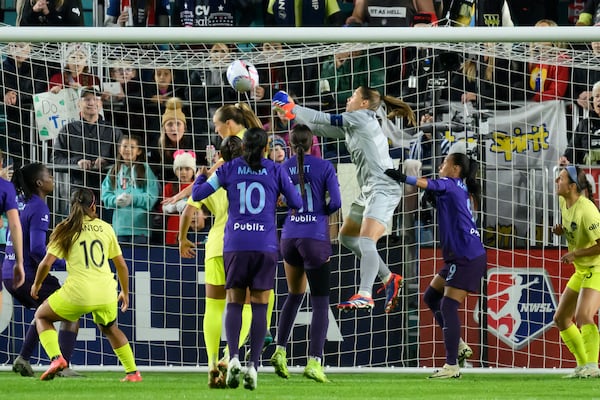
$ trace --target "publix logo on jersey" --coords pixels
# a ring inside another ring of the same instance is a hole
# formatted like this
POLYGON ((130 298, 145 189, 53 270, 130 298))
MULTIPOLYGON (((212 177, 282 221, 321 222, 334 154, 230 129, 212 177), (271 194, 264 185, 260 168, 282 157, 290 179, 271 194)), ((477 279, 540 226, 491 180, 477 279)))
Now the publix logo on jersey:
POLYGON ((522 348, 548 329, 553 326, 553 317, 557 304, 551 281, 545 269, 541 268, 495 268, 488 271, 487 297, 488 329, 503 342, 515 349, 522 348))

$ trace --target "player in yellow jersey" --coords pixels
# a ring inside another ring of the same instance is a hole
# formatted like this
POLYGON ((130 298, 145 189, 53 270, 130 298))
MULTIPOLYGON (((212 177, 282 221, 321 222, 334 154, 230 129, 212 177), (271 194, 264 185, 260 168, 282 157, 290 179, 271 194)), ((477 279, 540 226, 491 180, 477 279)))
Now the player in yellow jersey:
MULTIPOLYGON (((194 202, 190 197, 180 219, 179 236, 179 245, 180 255, 184 258, 196 258, 196 246, 187 237, 193 214, 203 206, 207 208, 215 218, 208 235, 205 247, 205 288, 206 292, 205 307, 205 314, 203 320, 203 333, 205 341, 209 367, 208 378, 208 384, 210 388, 225 388, 227 366, 225 362, 219 362, 219 348, 222 329, 222 322, 226 304, 225 287, 225 273, 223 257, 223 249, 224 231, 228 216, 228 202, 226 192, 222 187, 213 194, 200 202, 194 202)), ((225 162, 242 155, 242 140, 235 135, 226 137, 223 141, 221 147, 221 154, 225 162)), ((250 305, 243 307, 242 328, 240 335, 240 348, 249 333, 252 315, 250 305)))
POLYGON ((115 353, 124 367, 126 375, 121 381, 137 382, 143 380, 136 365, 131 347, 125 334, 116 325, 118 301, 122 302, 120 310, 125 313, 129 305, 128 269, 112 226, 98 218, 96 214, 96 200, 93 192, 88 189, 78 189, 71 195, 71 208, 69 217, 56 226, 51 236, 46 255, 40 263, 31 290, 31 296, 36 300, 41 286, 55 260, 59 258, 65 258, 67 267, 67 277, 63 286, 52 294, 37 310, 35 315, 40 341, 52 364, 41 376, 41 380, 49 380, 68 365, 60 352, 57 332, 52 324, 57 321, 77 321, 83 314, 92 313, 94 321, 109 341, 115 353), (115 266, 121 289, 117 297, 117 284, 108 260, 112 260, 115 266))
POLYGON ((560 262, 574 265, 575 270, 562 294, 553 319, 560 332, 560 336, 576 359, 577 366, 574 372, 566 377, 580 378, 599 377, 598 358, 600 336, 594 318, 600 307, 600 212, 594 203, 586 197, 585 193, 591 195, 592 189, 587 180, 585 172, 576 166, 570 165, 561 170, 556 180, 556 191, 559 196, 561 216, 561 223, 553 226, 553 233, 565 236, 569 250, 561 256, 560 262))

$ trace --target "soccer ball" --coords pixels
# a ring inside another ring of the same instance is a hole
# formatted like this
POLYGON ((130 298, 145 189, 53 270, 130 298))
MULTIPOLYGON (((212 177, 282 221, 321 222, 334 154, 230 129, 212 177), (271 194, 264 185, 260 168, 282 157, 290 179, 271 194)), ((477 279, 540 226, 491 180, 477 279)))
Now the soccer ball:
POLYGON ((230 85, 236 90, 240 92, 246 92, 251 90, 258 86, 259 79, 257 70, 252 64, 244 60, 235 60, 228 66, 227 73, 227 78, 230 85))

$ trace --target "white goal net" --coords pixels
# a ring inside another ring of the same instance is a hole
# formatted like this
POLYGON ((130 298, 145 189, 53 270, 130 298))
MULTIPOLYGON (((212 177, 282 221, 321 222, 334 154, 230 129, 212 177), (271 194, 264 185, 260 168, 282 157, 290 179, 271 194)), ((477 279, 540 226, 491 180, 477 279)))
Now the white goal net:
MULTIPOLYGON (((196 260, 180 259, 174 239, 177 213, 167 214, 160 206, 160 199, 178 190, 171 163, 161 161, 161 119, 165 111, 165 99, 180 97, 187 123, 184 140, 168 149, 195 152, 197 166, 211 163, 206 150, 220 143, 211 119, 219 106, 245 101, 274 135, 285 135, 291 127, 271 110, 271 97, 278 89, 290 92, 299 104, 329 112, 343 112, 346 99, 355 88, 364 84, 408 103, 416 114, 417 127, 399 119, 388 129, 391 155, 400 163, 411 158, 421 161, 420 174, 433 177, 444 155, 461 147, 480 162, 483 199, 477 220, 489 259, 488 273, 482 285, 482 295, 470 295, 462 310, 463 338, 475 351, 469 362, 474 367, 508 367, 567 368, 575 365, 551 320, 573 266, 558 263, 563 245, 549 230, 558 220, 558 202, 553 183, 559 158, 568 152, 569 142, 585 118, 595 118, 591 97, 578 103, 600 77, 600 60, 590 43, 556 43, 556 31, 546 40, 507 43, 490 40, 455 42, 415 40, 407 44, 396 39, 347 43, 298 39, 287 44, 230 42, 215 29, 207 43, 166 41, 127 42, 127 28, 120 43, 99 43, 86 32, 83 43, 24 42, 31 36, 8 43, 0 31, 2 95, 15 90, 19 100, 12 105, 5 101, 0 129, 0 145, 6 163, 44 162, 52 169, 57 185, 49 200, 52 227, 66 216, 69 193, 74 185, 83 185, 100 193, 106 169, 94 176, 83 173, 68 160, 78 156, 67 149, 57 158, 55 139, 64 125, 79 118, 79 92, 68 88, 49 94, 53 84, 95 86, 102 94, 103 123, 111 130, 141 137, 143 151, 159 185, 158 202, 147 214, 148 238, 145 244, 122 243, 131 274, 131 309, 118 317, 119 324, 133 345, 136 361, 143 366, 203 366, 207 365, 202 329, 204 310, 204 257, 202 244, 196 260), (262 92, 238 93, 230 88, 224 75, 228 64, 241 58, 257 66, 262 92), (85 65, 84 75, 64 74, 71 64, 85 65)), ((370 313, 340 313, 334 306, 354 294, 359 276, 357 259, 335 239, 342 218, 331 220, 332 258, 330 322, 325 349, 326 366, 415 367, 442 365, 444 357, 442 334, 420 297, 442 262, 437 240, 435 211, 421 204, 416 195, 406 194, 378 247, 389 268, 405 277, 400 310, 384 314, 384 294, 375 294, 375 309, 370 313)), ((34 312, 24 308, 4 290, 0 329, 0 363, 11 363, 18 353, 34 312)), ((88 316, 83 321, 72 362, 76 365, 116 365, 117 359, 88 316)), ((356 192, 355 171, 343 142, 319 138, 318 153, 336 165, 346 211, 356 192)), ((288 355, 291 366, 306 363, 310 308, 306 298, 293 329, 288 355)), ((585 167, 598 190, 600 142, 590 140, 567 155, 571 161, 585 167)), ((274 335, 287 287, 281 261, 276 283, 277 299, 269 331, 274 335)), ((118 144, 93 132, 85 145, 96 145, 112 164, 118 153, 118 144)), ((193 240, 201 244, 209 230, 192 231, 193 240)), ((47 362, 40 347, 31 362, 47 362)), ((111 209, 103 206, 102 217, 111 222, 111 209)), ((273 345, 262 355, 267 365, 273 345)), ((56 275, 64 279, 65 271, 55 271, 56 275)))

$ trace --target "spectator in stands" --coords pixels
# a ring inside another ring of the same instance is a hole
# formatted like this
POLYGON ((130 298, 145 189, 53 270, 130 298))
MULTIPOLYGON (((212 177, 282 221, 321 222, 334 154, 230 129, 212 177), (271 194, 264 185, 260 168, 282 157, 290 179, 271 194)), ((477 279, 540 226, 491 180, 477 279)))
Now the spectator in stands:
POLYGON ((239 2, 235 2, 223 0, 219 0, 212 2, 207 2, 197 6, 196 0, 175 0, 172 4, 172 16, 171 26, 178 27, 222 27, 249 26, 255 21, 255 11, 256 5, 253 1, 239 2))
POLYGON ((63 286, 42 303, 35 315, 40 341, 51 362, 50 367, 41 375, 41 380, 50 380, 68 365, 61 352, 53 323, 60 321, 75 321, 85 314, 92 313, 97 326, 106 337, 126 372, 122 382, 139 382, 143 379, 137 368, 131 347, 125 335, 117 326, 117 303, 121 302, 120 310, 125 313, 129 304, 129 271, 111 225, 99 219, 96 214, 96 198, 90 189, 78 189, 72 194, 69 217, 55 227, 51 235, 46 255, 40 263, 31 290, 31 296, 35 299, 39 299, 39 291, 53 263, 59 258, 64 258, 69 266, 68 274, 63 286), (115 276, 108 261, 111 260, 116 269, 120 291, 117 296, 115 276), (89 261, 91 265, 86 265, 84 260, 89 261))
POLYGON ((591 26, 595 25, 600 22, 600 0, 586 0, 583 8, 576 23, 577 26, 591 26))
MULTIPOLYGON (((200 202, 194 202, 190 197, 181 216, 179 228, 179 250, 182 258, 196 258, 197 244, 188 239, 189 228, 195 214, 200 213, 198 228, 203 229, 207 214, 212 214, 214 221, 208 235, 205 245, 204 259, 205 267, 205 312, 203 320, 203 333, 205 341, 209 367, 208 378, 208 384, 210 388, 226 388, 226 375, 229 358, 225 357, 219 361, 219 349, 221 338, 224 314, 226 305, 225 276, 223 257, 223 240, 225 227, 228 217, 228 201, 225 189, 221 188, 200 202)), ((227 162, 242 155, 242 139, 236 136, 228 136, 222 141, 220 149, 224 161, 227 162)), ((242 311, 242 326, 240 334, 240 347, 249 334, 252 311, 248 300, 242 311)))
MULTIPOLYGON (((466 103, 470 102, 479 104, 483 108, 494 107, 501 104, 508 108, 513 102, 525 102, 524 89, 521 85, 524 80, 519 78, 513 67, 513 62, 507 59, 485 55, 476 56, 472 55, 463 61, 459 71, 451 72, 450 93, 450 101, 466 103)), ((489 44, 490 51, 494 53, 494 46, 502 46, 502 44, 489 44)))
POLYGON ((145 153, 141 145, 141 139, 136 136, 122 136, 120 140, 117 160, 102 182, 101 200, 105 207, 114 209, 112 223, 119 242, 123 244, 149 244, 149 213, 156 203, 159 195, 159 187, 157 179, 146 161, 145 153))
POLYGON ((269 0, 265 17, 265 26, 302 27, 343 26, 343 15, 337 2, 333 0, 324 0, 307 2, 300 0, 289 1, 281 0, 269 0))
POLYGON ((274 214, 277 201, 280 193, 284 195, 289 207, 298 210, 302 205, 302 200, 292 183, 287 173, 278 165, 264 158, 264 150, 267 145, 268 135, 262 128, 253 128, 246 132, 243 139, 243 156, 224 164, 209 178, 205 166, 202 170, 193 186, 192 197, 195 201, 199 201, 214 193, 220 186, 226 189, 229 206, 227 226, 225 231, 223 255, 226 274, 226 288, 228 301, 225 322, 230 359, 227 372, 227 385, 232 388, 238 387, 242 376, 242 370, 239 358, 239 341, 242 319, 242 309, 246 299, 246 292, 250 290, 252 317, 250 336, 251 353, 243 379, 245 388, 252 390, 257 387, 257 371, 267 329, 266 318, 270 293, 273 288, 278 256, 278 245, 274 214), (263 187, 264 191, 258 198, 256 187, 263 187), (233 225, 244 225, 245 229, 236 229, 233 225))
MULTIPOLYGON (((54 164, 69 166, 68 177, 64 181, 70 181, 71 188, 61 195, 69 196, 74 186, 85 187, 97 193, 99 198, 102 177, 106 168, 115 163, 118 145, 121 141, 123 135, 121 130, 106 123, 99 113, 102 106, 101 94, 96 87, 82 87, 80 91, 79 107, 81 119, 67 124, 61 130, 53 142, 53 148, 52 159, 54 164)), ((61 211, 67 211, 65 206, 61 211)))
POLYGON ((336 99, 337 103, 336 110, 340 110, 346 103, 347 99, 351 97, 355 88, 361 86, 370 87, 379 91, 383 91, 385 80, 385 71, 382 63, 378 56, 367 56, 360 50, 350 51, 337 52, 329 59, 322 64, 321 69, 321 79, 328 81, 329 87, 336 99))
POLYGON ((592 164, 598 164, 600 161, 600 80, 594 84, 592 91, 592 109, 589 110, 589 117, 582 119, 578 124, 570 140, 564 153, 559 160, 559 165, 566 165, 570 164, 581 165, 585 163, 592 164))
POLYGON ((285 142, 281 137, 276 136, 269 138, 269 153, 268 158, 279 164, 283 163, 288 157, 286 148, 287 146, 285 142))
MULTIPOLYGON (((269 136, 276 135, 284 140, 285 145, 284 148, 286 151, 286 155, 289 159, 292 155, 293 150, 290 146, 289 139, 289 132, 294 128, 296 124, 294 120, 287 120, 286 113, 279 110, 273 110, 272 125, 270 122, 263 125, 263 128, 271 135, 269 136)), ((322 155, 319 140, 317 136, 312 136, 313 143, 307 154, 320 158, 322 157, 322 155)))
POLYGON ((593 192, 584 170, 574 165, 569 165, 561 170, 555 182, 555 193, 559 196, 560 220, 552 229, 553 234, 566 238, 568 250, 560 255, 560 264, 573 264, 574 270, 561 295, 553 319, 562 340, 569 350, 574 355, 577 365, 573 373, 566 376, 570 378, 595 378, 600 376, 600 372, 598 368, 599 334, 595 319, 600 307, 600 286, 590 274, 600 262, 600 213, 592 198, 585 195, 593 192))
POLYGON ((2 70, 0 76, 0 87, 3 88, 1 93, 6 122, 7 146, 8 154, 12 159, 14 169, 30 161, 30 148, 32 141, 32 121, 30 117, 33 100, 33 94, 43 92, 47 84, 47 78, 45 69, 30 61, 30 55, 31 47, 30 43, 9 43, 8 48, 8 55, 2 63, 2 70))
MULTIPOLYGON (((586 68, 579 68, 575 66, 573 69, 573 79, 572 86, 573 98, 577 105, 585 111, 587 111, 593 108, 592 90, 591 89, 594 84, 600 80, 600 71, 596 69, 586 68)), ((592 55, 596 57, 600 56, 600 42, 591 42, 590 46, 591 46, 592 55)), ((600 23, 595 24, 600 27, 600 23)))
MULTIPOLYGON (((430 24, 437 22, 433 0, 399 0, 390 2, 386 0, 355 0, 352 15, 346 19, 346 26, 393 27, 411 27, 415 22, 415 16, 419 15, 416 19, 418 23, 423 22, 430 24)), ((369 51, 370 56, 378 55, 382 59, 385 69, 386 95, 400 96, 402 83, 402 72, 404 59, 403 52, 408 60, 413 59, 415 48, 407 48, 403 50, 398 46, 384 48, 380 55, 369 51)))
MULTIPOLYGON (((23 166, 15 171, 14 180, 19 197, 20 217, 24 242, 24 250, 25 284, 17 288, 13 287, 13 269, 15 262, 15 253, 12 244, 7 245, 6 254, 2 267, 2 278, 4 285, 11 295, 16 299, 26 308, 34 310, 41 306, 42 302, 61 286, 58 279, 50 274, 43 282, 37 299, 32 298, 30 290, 34 281, 39 262, 43 259, 46 253, 46 241, 49 228, 50 213, 46 200, 54 189, 54 179, 47 167, 40 163, 31 163, 23 166)), ((13 362, 12 370, 22 376, 33 377, 34 373, 29 361, 40 342, 34 319, 27 329, 19 355, 13 362)), ((60 328, 58 339, 63 354, 68 365, 73 353, 79 326, 79 321, 62 321, 60 328)), ((61 372, 61 376, 81 376, 67 367, 61 372)), ((66 266, 64 259, 57 259, 52 266, 64 270, 66 266)))
POLYGON ((266 61, 267 62, 255 65, 259 75, 259 81, 260 85, 255 88, 254 97, 258 102, 258 109, 257 113, 261 119, 267 119, 271 114, 270 99, 278 90, 283 90, 303 101, 309 101, 314 100, 317 92, 317 79, 311 78, 317 76, 317 61, 313 58, 293 60, 286 60, 283 56, 283 47, 281 43, 273 42, 267 42, 262 45, 262 52, 266 61), (259 102, 264 99, 267 103, 259 102))
POLYGON ((118 26, 123 27, 127 26, 144 27, 154 26, 157 25, 157 19, 155 1, 148 1, 134 0, 125 2, 120 0, 109 0, 106 6, 104 25, 107 26, 118 26))
POLYGON ((208 61, 205 68, 192 71, 190 78, 191 91, 190 95, 192 114, 192 121, 194 125, 193 132, 214 132, 214 127, 210 118, 223 103, 234 102, 238 99, 238 92, 231 87, 228 82, 226 76, 227 67, 232 60, 231 50, 231 46, 224 43, 215 43, 210 47, 208 61))
MULTIPOLYGON (((103 96, 104 111, 107 120, 112 121, 115 126, 137 136, 142 140, 146 136, 144 130, 144 114, 142 92, 142 83, 139 78, 139 72, 136 68, 132 67, 131 62, 126 61, 118 66, 114 66, 109 69, 109 75, 112 82, 119 84, 119 90, 109 93, 104 87, 103 96)), ((143 140, 140 146, 144 147, 146 143, 143 140)))
POLYGON ((288 379, 289 375, 286 356, 286 347, 299 309, 305 294, 308 280, 310 287, 310 301, 312 308, 310 327, 309 359, 304 370, 304 376, 319 382, 329 382, 322 369, 324 347, 329 319, 329 285, 331 246, 329 231, 329 216, 341 207, 341 195, 335 170, 330 162, 310 156, 308 152, 312 144, 312 133, 306 125, 298 125, 291 130, 290 139, 295 156, 284 163, 284 169, 288 171, 293 183, 300 189, 304 204, 297 214, 287 214, 281 236, 280 245, 288 286, 288 293, 281 314, 277 331, 277 348, 270 360, 278 376, 288 379))
MULTIPOLYGON (((169 198, 192 184, 195 178, 196 170, 196 157, 195 153, 182 150, 177 150, 174 154, 173 168, 174 172, 178 179, 178 182, 169 182, 165 183, 163 191, 163 198, 169 198)), ((165 204, 162 209, 167 215, 166 221, 165 244, 170 245, 175 245, 179 242, 177 236, 179 229, 180 215, 186 206, 187 198, 184 198, 173 204, 165 204)))
POLYGON ((547 19, 555 21, 559 21, 558 10, 558 4, 559 0, 531 0, 527 1, 509 0, 508 1, 512 20, 515 26, 534 26, 540 19, 547 19))
MULTIPOLYGON (((536 43, 533 48, 533 53, 538 53, 542 60, 538 63, 529 63, 529 87, 531 94, 529 98, 530 101, 540 101, 555 100, 564 98, 567 94, 570 81, 570 67, 560 64, 568 61, 568 57, 562 50, 563 44, 557 43, 536 43), (547 60, 553 64, 543 62, 543 60, 547 60)), ((536 23, 535 27, 546 27, 557 26, 555 21, 544 19, 536 23)))
POLYGON ((90 74, 89 67, 90 50, 88 46, 80 43, 71 43, 64 48, 64 62, 63 71, 55 74, 50 77, 49 90, 56 93, 65 87, 77 89, 90 86, 99 86, 100 82, 99 78, 91 73, 90 74))
POLYGON ((83 9, 81 0, 25 0, 21 2, 21 7, 18 11, 17 22, 17 26, 83 26, 84 22, 83 9))
POLYGON ((194 138, 191 133, 186 132, 187 124, 187 117, 183 110, 183 103, 181 99, 174 97, 166 101, 164 114, 162 116, 162 124, 158 146, 159 148, 159 157, 154 156, 151 161, 151 167, 154 168, 156 174, 165 184, 169 182, 178 182, 178 179, 172 167, 174 164, 174 155, 179 150, 193 151, 196 155, 195 160, 199 160, 201 152, 195 152, 194 138))
MULTIPOLYGON (((174 70, 167 68, 158 68, 154 70, 153 82, 148 82, 143 85, 143 108, 145 120, 145 141, 148 151, 148 159, 152 168, 153 168, 159 177, 163 175, 157 171, 157 163, 160 159, 160 147, 159 142, 163 125, 162 117, 166 110, 166 102, 173 97, 184 99, 184 88, 175 82, 174 70)), ((182 110, 185 105, 180 101, 182 110)), ((171 162, 166 165, 170 166, 171 162)))

